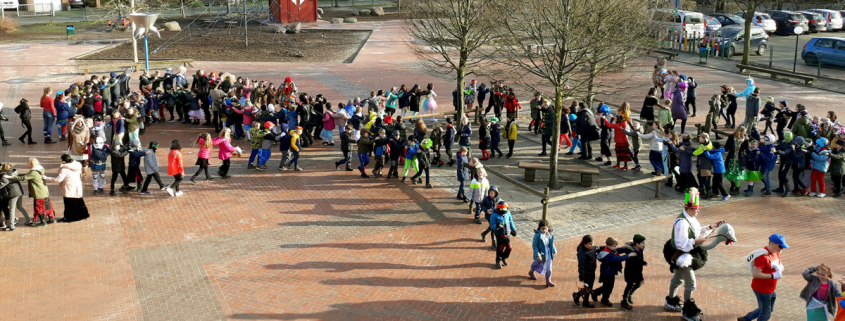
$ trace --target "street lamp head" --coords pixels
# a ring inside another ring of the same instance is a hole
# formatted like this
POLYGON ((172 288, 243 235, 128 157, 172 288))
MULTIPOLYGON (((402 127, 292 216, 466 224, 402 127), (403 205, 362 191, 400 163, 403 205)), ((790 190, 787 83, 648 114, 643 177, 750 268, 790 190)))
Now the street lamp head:
POLYGON ((127 16, 130 20, 136 27, 136 33, 135 37, 140 38, 146 36, 151 32, 155 33, 156 35, 160 37, 159 31, 154 25, 159 15, 158 13, 132 13, 127 16))

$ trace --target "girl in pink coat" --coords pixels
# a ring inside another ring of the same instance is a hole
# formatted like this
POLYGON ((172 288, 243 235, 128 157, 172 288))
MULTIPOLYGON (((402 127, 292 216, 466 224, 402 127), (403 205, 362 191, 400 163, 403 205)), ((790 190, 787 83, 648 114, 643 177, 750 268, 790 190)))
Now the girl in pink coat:
POLYGON ((321 132, 320 137, 323 138, 322 145, 332 146, 334 145, 333 138, 333 131, 335 128, 335 123, 332 117, 333 113, 331 109, 331 104, 326 104, 326 110, 322 119, 323 126, 323 130, 321 132))
POLYGON ((197 171, 190 179, 191 184, 196 185, 196 178, 201 172, 205 172, 206 181, 210 181, 215 179, 209 175, 208 170, 210 155, 212 147, 213 149, 212 139, 210 133, 200 133, 195 144, 199 147, 199 151, 197 156, 197 160, 195 164, 199 166, 199 169, 197 171))
POLYGON ((231 177, 228 173, 230 165, 230 159, 234 152, 235 153, 240 154, 240 148, 231 146, 231 141, 230 137, 231 133, 231 129, 225 127, 220 133, 219 137, 213 139, 211 144, 218 146, 218 158, 223 161, 223 162, 219 169, 218 168, 218 173, 223 179, 227 179, 231 177))

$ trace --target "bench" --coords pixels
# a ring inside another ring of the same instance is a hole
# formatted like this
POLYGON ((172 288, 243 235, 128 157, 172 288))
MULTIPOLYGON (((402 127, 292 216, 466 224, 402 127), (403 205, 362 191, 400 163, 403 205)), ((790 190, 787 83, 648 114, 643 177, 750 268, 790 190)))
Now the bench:
MULTIPOLYGON (((120 70, 125 70, 130 67, 134 68, 133 71, 142 71, 144 68, 144 62, 140 61, 139 63, 126 62, 122 63, 89 64, 81 65, 77 67, 83 70, 83 75, 87 75, 91 72, 98 72, 120 70)), ((191 59, 179 59, 177 60, 170 60, 150 61, 151 68, 156 65, 182 65, 187 66, 194 61, 191 59)))
POLYGON ((667 59, 672 60, 677 56, 678 56, 678 52, 676 51, 667 50, 661 49, 651 49, 651 52, 659 54, 665 56, 667 59))
MULTIPOLYGON (((570 173, 576 173, 581 174, 581 186, 586 187, 591 187, 593 184, 593 176, 598 176, 599 172, 598 168, 590 166, 571 164, 558 164, 557 172, 570 173)), ((518 167, 525 170, 524 178, 526 182, 535 182, 536 171, 540 170, 545 172, 549 170, 549 163, 529 162, 519 162, 518 167)))
POLYGON ((760 66, 753 66, 749 65, 737 64, 736 67, 740 69, 740 73, 745 73, 749 70, 764 73, 770 74, 772 78, 776 79, 780 76, 787 78, 792 78, 802 80, 804 81, 806 85, 811 85, 816 78, 812 76, 793 73, 789 71, 771 68, 760 66))

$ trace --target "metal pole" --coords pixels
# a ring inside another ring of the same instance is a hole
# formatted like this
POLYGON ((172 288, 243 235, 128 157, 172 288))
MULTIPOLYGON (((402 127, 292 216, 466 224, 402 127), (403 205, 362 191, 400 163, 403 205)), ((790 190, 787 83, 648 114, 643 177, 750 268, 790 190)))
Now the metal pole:
POLYGON ((88 13, 87 6, 88 5, 84 5, 83 9, 84 8, 85 21, 87 22, 88 20, 87 11, 88 13))
POLYGON ((148 39, 146 33, 144 36, 144 40, 145 60, 145 68, 148 72, 150 70, 149 65, 149 58, 148 43, 148 39))
POLYGON ((184 18, 186 17, 184 5, 184 0, 180 0, 180 7, 181 17, 184 18))
MULTIPOLYGON (((135 36, 136 29, 136 25, 133 21, 131 24, 131 35, 133 51, 133 62, 137 64, 138 62, 138 53, 137 40, 135 36)), ((134 8, 135 0, 131 0, 130 4, 131 8, 131 13, 135 13, 134 8)))
POLYGON ((773 56, 773 46, 769 49, 770 55, 769 64, 769 68, 772 68, 773 56))
POLYGON ((55 14, 54 5, 51 1, 50 6, 51 6, 50 21, 51 25, 53 22, 53 17, 55 14))
POLYGON ((800 36, 796 35, 796 40, 794 56, 793 73, 796 73, 797 62, 797 58, 799 41, 799 37, 800 36))
POLYGON ((547 219, 548 205, 549 196, 550 190, 548 186, 547 185, 544 189, 544 194, 545 196, 543 202, 542 201, 543 205, 542 219, 545 220, 547 219))

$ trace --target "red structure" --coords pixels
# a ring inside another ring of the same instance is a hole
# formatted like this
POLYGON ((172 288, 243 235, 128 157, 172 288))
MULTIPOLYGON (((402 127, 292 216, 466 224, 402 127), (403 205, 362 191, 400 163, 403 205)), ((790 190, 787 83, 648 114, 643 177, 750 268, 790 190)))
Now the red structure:
POLYGON ((271 0, 269 1, 271 15, 277 20, 284 23, 299 22, 313 22, 317 20, 318 13, 317 12, 317 0, 271 0))

